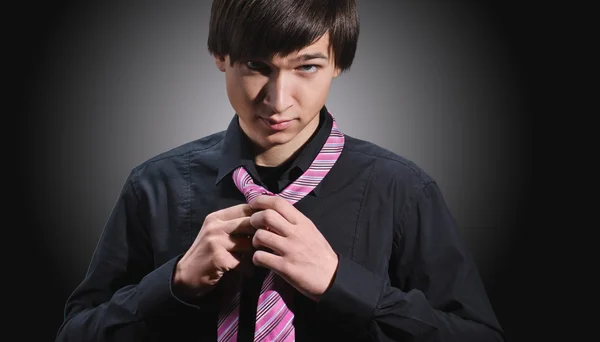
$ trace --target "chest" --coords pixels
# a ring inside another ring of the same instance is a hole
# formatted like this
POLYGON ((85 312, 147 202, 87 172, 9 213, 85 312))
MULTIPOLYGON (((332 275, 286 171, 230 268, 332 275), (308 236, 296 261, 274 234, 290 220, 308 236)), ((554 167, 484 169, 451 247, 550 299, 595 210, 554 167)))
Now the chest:
MULTIPOLYGON (((322 184, 328 187, 317 195, 310 193, 294 204, 294 207, 311 221, 336 252, 350 259, 372 271, 383 276, 387 276, 387 268, 392 246, 394 223, 394 203, 388 196, 376 187, 371 186, 368 168, 358 170, 345 182, 332 182, 322 184)), ((181 219, 173 218, 169 223, 170 229, 164 233, 172 243, 163 246, 162 250, 165 261, 178 254, 184 253, 192 244, 200 230, 207 215, 215 211, 246 202, 245 198, 233 184, 226 182, 213 187, 200 184, 190 187, 188 203, 181 219)))

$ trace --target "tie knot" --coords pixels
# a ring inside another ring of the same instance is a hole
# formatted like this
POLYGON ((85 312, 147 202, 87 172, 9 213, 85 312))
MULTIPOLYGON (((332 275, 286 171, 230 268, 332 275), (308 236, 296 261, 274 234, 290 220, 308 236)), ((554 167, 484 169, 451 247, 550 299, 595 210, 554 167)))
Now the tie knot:
MULTIPOLYGON (((344 136, 339 130, 334 120, 333 120, 331 132, 327 140, 307 170, 283 190, 276 194, 293 204, 302 199, 314 189, 328 173, 336 162, 342 151, 344 144, 344 136)), ((261 195, 275 195, 263 187, 254 183, 252 178, 242 165, 233 172, 233 179, 237 188, 244 194, 248 203, 252 201, 257 197, 261 195)))
POLYGON ((271 196, 275 195, 262 187, 257 185, 253 185, 255 186, 248 186, 244 189, 243 193, 246 198, 247 202, 250 203, 257 197, 263 195, 267 195, 271 196))
POLYGON ((234 182, 237 187, 244 195, 248 203, 252 202, 255 198, 261 195, 275 195, 263 187, 255 183, 252 178, 244 168, 240 166, 234 173, 234 182))

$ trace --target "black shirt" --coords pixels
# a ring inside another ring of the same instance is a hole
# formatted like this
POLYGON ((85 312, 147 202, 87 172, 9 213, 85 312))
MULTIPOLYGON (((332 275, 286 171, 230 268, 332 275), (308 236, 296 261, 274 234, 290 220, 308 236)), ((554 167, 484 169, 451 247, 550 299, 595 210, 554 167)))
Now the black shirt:
MULTIPOLYGON (((435 181, 414 163, 372 143, 345 135, 345 146, 338 160, 325 179, 295 206, 316 225, 338 255, 339 263, 332 285, 317 303, 296 292, 294 300, 296 341, 504 341, 504 335, 490 304, 475 264, 435 181)), ((296 155, 277 168, 256 167, 247 141, 235 116, 226 130, 180 146, 146 161, 131 171, 97 245, 86 276, 67 301, 65 309, 65 321, 58 332, 57 341, 216 341, 216 328, 218 290, 211 292, 193 304, 174 297, 171 286, 175 265, 193 242, 206 216, 213 211, 245 202, 245 198, 232 182, 231 171, 243 164, 256 181, 277 193, 306 170, 324 143, 331 129, 332 120, 323 106, 318 130, 296 155)))

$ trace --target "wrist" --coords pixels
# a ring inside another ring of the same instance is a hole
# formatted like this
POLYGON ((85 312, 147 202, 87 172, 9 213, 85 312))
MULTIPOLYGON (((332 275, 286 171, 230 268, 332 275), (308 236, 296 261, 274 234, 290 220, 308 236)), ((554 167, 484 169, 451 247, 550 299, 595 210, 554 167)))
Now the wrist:
POLYGON ((184 261, 182 258, 176 265, 172 280, 172 285, 173 293, 179 298, 183 300, 192 300, 202 295, 202 291, 190 285, 191 282, 188 279, 186 271, 187 268, 183 265, 184 261))
POLYGON ((329 268, 328 266, 329 272, 325 272, 325 274, 328 274, 326 285, 323 291, 315 298, 317 302, 320 301, 321 297, 328 291, 334 283, 335 281, 339 263, 339 259, 338 255, 334 253, 334 255, 331 262, 329 268))

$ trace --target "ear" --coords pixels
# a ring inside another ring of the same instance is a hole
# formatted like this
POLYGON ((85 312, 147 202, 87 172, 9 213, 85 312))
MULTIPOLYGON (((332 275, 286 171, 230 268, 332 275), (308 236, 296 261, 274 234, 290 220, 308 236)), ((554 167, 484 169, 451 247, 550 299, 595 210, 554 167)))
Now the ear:
POLYGON ((341 69, 339 68, 335 68, 334 72, 333 73, 333 78, 335 78, 341 73, 341 69))
POLYGON ((226 70, 226 63, 228 63, 229 58, 226 56, 219 56, 213 55, 214 59, 215 59, 215 63, 217 67, 221 72, 225 72, 226 70))

